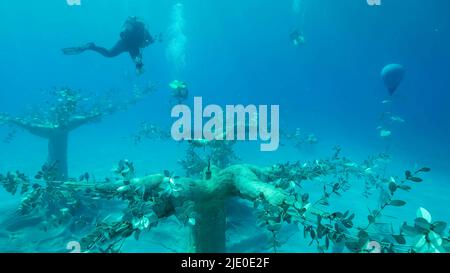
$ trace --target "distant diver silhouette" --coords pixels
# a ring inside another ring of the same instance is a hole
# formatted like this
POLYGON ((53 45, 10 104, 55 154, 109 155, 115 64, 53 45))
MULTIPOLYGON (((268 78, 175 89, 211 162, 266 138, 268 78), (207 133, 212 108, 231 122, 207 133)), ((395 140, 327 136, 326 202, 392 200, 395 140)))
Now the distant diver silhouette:
POLYGON ((77 55, 89 50, 94 51, 106 57, 110 58, 115 57, 127 51, 135 64, 137 73, 139 74, 143 73, 142 49, 155 42, 155 41, 147 29, 145 24, 135 16, 133 16, 128 18, 124 24, 122 32, 120 34, 120 40, 110 49, 98 46, 92 42, 83 46, 66 48, 62 49, 63 53, 66 55, 77 55))
POLYGON ((390 64, 388 65, 387 65, 382 69, 381 76, 386 87, 390 95, 393 95, 402 81, 404 77, 404 67, 398 64, 390 64))
POLYGON ((290 38, 292 42, 295 46, 297 46, 301 45, 305 43, 305 39, 302 33, 298 30, 294 30, 294 31, 290 33, 290 38))

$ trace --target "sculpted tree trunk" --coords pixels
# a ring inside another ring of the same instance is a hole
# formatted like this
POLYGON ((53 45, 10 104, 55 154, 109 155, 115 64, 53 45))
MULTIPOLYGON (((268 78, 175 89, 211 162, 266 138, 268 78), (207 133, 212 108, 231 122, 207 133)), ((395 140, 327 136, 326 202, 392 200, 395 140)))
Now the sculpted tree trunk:
POLYGON ((65 131, 56 131, 49 137, 48 142, 48 155, 47 164, 55 164, 55 168, 56 172, 55 177, 58 180, 63 180, 68 178, 68 161, 67 157, 68 141, 69 132, 65 131))
POLYGON ((196 253, 222 253, 226 252, 226 226, 225 203, 223 199, 216 200, 212 200, 208 202, 199 202, 195 204, 195 211, 197 215, 195 224, 193 228, 194 247, 196 253))
POLYGON ((85 117, 78 116, 72 120, 63 127, 57 126, 44 126, 38 123, 31 123, 19 118, 12 118, 8 121, 13 124, 28 131, 30 133, 36 136, 46 139, 48 142, 47 164, 55 167, 53 168, 54 174, 54 178, 59 181, 62 181, 68 178, 68 142, 71 131, 82 125, 90 122, 101 115, 97 114, 96 115, 84 116, 85 117))

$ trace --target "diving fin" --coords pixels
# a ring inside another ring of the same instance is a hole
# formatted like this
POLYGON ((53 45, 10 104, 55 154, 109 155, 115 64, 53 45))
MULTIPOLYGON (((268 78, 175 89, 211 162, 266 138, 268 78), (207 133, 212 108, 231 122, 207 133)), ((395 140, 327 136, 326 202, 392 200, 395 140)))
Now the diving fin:
POLYGON ((85 52, 85 48, 81 47, 69 47, 71 48, 66 48, 62 49, 63 54, 68 55, 76 55, 81 54, 84 50, 85 52))
POLYGON ((87 50, 92 48, 96 46, 95 45, 94 43, 89 43, 83 46, 77 47, 75 47, 63 48, 62 50, 63 54, 68 55, 77 55, 82 53, 87 50))

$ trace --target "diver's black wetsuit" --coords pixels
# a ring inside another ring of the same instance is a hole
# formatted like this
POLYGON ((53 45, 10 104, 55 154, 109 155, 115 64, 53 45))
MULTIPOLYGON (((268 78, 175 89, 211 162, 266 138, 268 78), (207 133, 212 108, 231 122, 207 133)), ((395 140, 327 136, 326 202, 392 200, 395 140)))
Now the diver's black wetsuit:
POLYGON ((71 55, 79 54, 87 50, 94 51, 106 57, 115 57, 125 52, 128 52, 135 63, 137 71, 141 71, 143 67, 142 58, 142 49, 155 42, 153 38, 148 31, 144 23, 140 21, 135 17, 131 17, 124 23, 124 30, 120 34, 121 39, 110 49, 98 46, 93 43, 89 43, 84 46, 80 47, 69 48, 63 49, 64 54, 71 55))

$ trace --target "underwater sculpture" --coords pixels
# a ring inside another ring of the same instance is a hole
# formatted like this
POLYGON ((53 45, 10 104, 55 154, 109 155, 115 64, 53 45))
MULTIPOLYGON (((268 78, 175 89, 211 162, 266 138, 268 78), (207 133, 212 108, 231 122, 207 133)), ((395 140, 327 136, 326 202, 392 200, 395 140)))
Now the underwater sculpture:
POLYGON ((172 90, 171 95, 174 99, 175 99, 176 103, 180 104, 188 98, 189 93, 187 84, 185 82, 177 80, 173 80, 169 85, 170 89, 172 90))
MULTIPOLYGON (((20 188, 25 196, 19 208, 28 208, 27 214, 41 207, 48 207, 47 198, 36 201, 35 195, 58 194, 59 204, 72 203, 77 196, 79 204, 94 199, 98 201, 115 199, 125 201, 127 206, 119 220, 103 220, 86 227, 91 230, 80 239, 83 252, 119 252, 125 239, 133 236, 137 241, 142 232, 147 232, 170 216, 176 216, 180 222, 191 228, 193 241, 191 252, 226 252, 226 219, 225 200, 235 197, 252 202, 258 221, 258 226, 265 228, 275 253, 281 245, 278 238, 282 225, 293 224, 303 227, 304 237, 310 239, 310 245, 314 244, 319 252, 332 251, 371 252, 372 242, 379 242, 381 252, 439 252, 450 251, 450 241, 445 222, 433 221, 426 209, 420 208, 412 226, 405 222, 400 228, 400 232, 395 232, 391 225, 383 222, 384 210, 389 207, 401 207, 407 202, 396 198, 397 191, 411 191, 410 185, 424 181, 419 176, 431 170, 425 167, 412 171, 406 171, 404 177, 386 177, 374 172, 385 155, 370 158, 359 164, 340 156, 340 149, 336 148, 334 155, 330 158, 311 162, 278 164, 267 167, 261 167, 245 164, 234 165, 221 169, 214 166, 206 166, 202 177, 177 177, 167 171, 163 173, 137 177, 132 163, 128 161, 121 161, 115 171, 118 176, 116 180, 106 179, 102 182, 71 180, 55 184, 49 180, 53 178, 44 175, 44 180, 49 179, 46 187, 37 184, 30 188, 31 179, 20 173, 10 173, 0 176, 0 184, 11 193, 20 188), (369 211, 366 225, 356 224, 355 214, 348 211, 335 211, 330 205, 333 197, 339 197, 349 189, 352 179, 365 183, 368 196, 375 190, 380 190, 383 194, 377 208, 369 211), (323 184, 323 193, 315 201, 302 187, 302 183, 316 183, 324 179, 330 181, 323 184)), ((74 212, 73 208, 64 210, 60 217, 66 217, 74 212)))
POLYGON ((403 66, 402 66, 398 64, 389 64, 382 69, 381 74, 382 79, 390 95, 393 95, 402 81, 404 77, 404 73, 405 73, 403 66))
POLYGON ((93 185, 80 184, 76 182, 64 184, 70 189, 84 191, 88 189, 105 198, 119 198, 128 201, 129 207, 121 221, 99 226, 94 232, 82 239, 82 247, 86 250, 115 251, 123 239, 133 235, 138 238, 141 231, 149 230, 161 220, 175 214, 183 222, 192 225, 193 242, 193 252, 226 252, 225 227, 226 221, 225 200, 234 196, 253 202, 260 226, 266 228, 272 237, 273 250, 276 252, 280 244, 277 237, 282 225, 286 223, 296 223, 304 227, 304 231, 321 252, 329 250, 331 245, 341 245, 353 252, 371 252, 365 248, 374 240, 382 242, 382 250, 386 252, 425 251, 448 251, 450 240, 445 235, 446 223, 427 220, 429 225, 420 225, 423 221, 419 214, 415 226, 403 225, 399 234, 393 233, 387 234, 383 231, 378 230, 377 224, 385 207, 401 207, 407 202, 393 198, 398 190, 410 191, 407 181, 417 183, 423 180, 417 176, 431 170, 427 168, 421 168, 414 172, 407 171, 404 178, 397 181, 392 177, 385 181, 367 170, 378 158, 372 158, 363 164, 357 164, 346 159, 338 157, 339 149, 333 158, 310 163, 280 164, 268 167, 261 167, 245 164, 233 165, 223 169, 207 166, 202 178, 188 178, 172 177, 169 172, 147 176, 142 178, 127 178, 125 183, 118 181, 93 185), (389 194, 381 201, 379 209, 371 210, 368 217, 369 223, 364 227, 356 227, 353 222, 354 214, 329 210, 329 200, 332 195, 340 196, 347 188, 351 176, 374 183, 388 183, 389 194), (326 177, 332 175, 338 182, 324 185, 323 197, 314 202, 309 199, 309 194, 298 192, 300 183, 319 177, 326 177), (406 245, 406 236, 420 236, 419 241, 413 246, 406 245))
POLYGON ((186 177, 201 177, 205 169, 212 164, 213 165, 219 168, 225 168, 240 160, 233 150, 233 146, 235 145, 236 141, 226 141, 214 140, 210 141, 203 139, 199 140, 194 140, 188 141, 189 145, 186 151, 185 157, 178 162, 186 172, 186 177))
MULTIPOLYGON (((55 183, 49 169, 45 165, 35 178, 42 181, 31 186, 33 180, 19 172, 0 175, 0 185, 13 194, 19 190, 25 196, 17 211, 32 218, 41 209, 49 210, 49 203, 57 202, 56 211, 48 212, 40 221, 48 222, 47 217, 54 223, 68 223, 68 229, 72 230, 74 225, 78 225, 85 213, 99 214, 104 210, 99 207, 80 213, 80 208, 86 208, 93 200, 98 204, 112 200, 119 200, 127 204, 120 217, 84 222, 84 233, 75 235, 80 243, 82 252, 120 252, 126 239, 139 239, 144 232, 151 232, 155 226, 174 216, 191 231, 191 248, 181 250, 187 252, 225 252, 229 249, 226 238, 228 216, 226 206, 227 200, 238 198, 252 204, 257 220, 256 224, 265 230, 258 240, 267 240, 273 252, 278 252, 283 243, 282 234, 284 225, 296 225, 302 229, 304 238, 310 241, 309 245, 315 245, 318 252, 372 252, 374 242, 384 252, 450 252, 450 241, 445 222, 433 221, 425 209, 420 207, 412 226, 404 222, 397 232, 386 220, 384 211, 388 208, 401 207, 407 203, 397 198, 397 193, 401 191, 408 192, 413 184, 422 182, 421 175, 431 171, 426 167, 411 171, 406 171, 404 177, 386 176, 384 164, 390 159, 386 153, 369 158, 361 163, 356 163, 340 155, 341 147, 335 147, 335 152, 330 158, 308 162, 286 163, 263 167, 246 164, 232 165, 235 157, 230 145, 221 146, 222 141, 190 141, 186 159, 180 162, 189 177, 179 177, 168 171, 136 178, 134 165, 129 161, 122 160, 114 171, 117 176, 113 179, 107 178, 102 181, 94 181, 83 178, 78 181, 72 179, 55 183), (378 207, 369 210, 365 223, 357 220, 356 215, 349 210, 337 210, 331 205, 335 198, 341 198, 353 183, 365 183, 363 196, 369 198, 380 191, 378 207), (321 183, 323 192, 316 193, 305 191, 306 183, 321 183), (209 151, 208 160, 200 156, 199 151, 209 151), (220 154, 214 159, 216 149, 220 154)), ((149 130, 151 138, 165 139, 168 135, 155 126, 146 126, 145 135, 149 130)), ((56 242, 73 240, 74 233, 72 232, 56 242)))
POLYGON ((23 117, 11 117, 7 115, 0 115, 3 122, 22 128, 34 135, 48 140, 48 151, 47 164, 53 167, 55 173, 56 179, 60 180, 69 179, 68 170, 67 155, 69 134, 74 130, 86 124, 99 120, 106 115, 122 110, 135 103, 145 95, 153 91, 151 87, 142 92, 136 89, 133 98, 120 104, 114 105, 108 102, 108 98, 103 99, 106 105, 101 105, 100 100, 93 105, 82 104, 90 99, 82 97, 79 92, 68 88, 59 89, 52 93, 56 102, 54 105, 48 105, 48 108, 43 109, 36 114, 23 117), (86 110, 86 106, 91 108, 86 110))

